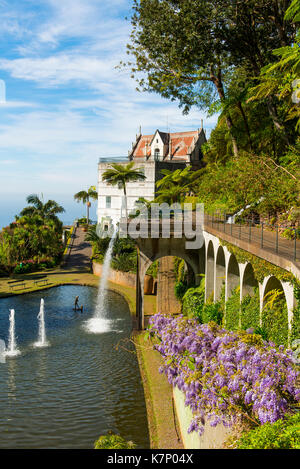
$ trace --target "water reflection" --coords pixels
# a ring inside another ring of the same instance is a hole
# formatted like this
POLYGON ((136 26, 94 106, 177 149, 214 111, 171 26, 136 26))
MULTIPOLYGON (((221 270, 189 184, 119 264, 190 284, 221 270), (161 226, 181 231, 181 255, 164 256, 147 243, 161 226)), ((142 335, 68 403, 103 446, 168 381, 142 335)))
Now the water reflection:
MULTIPOLYGON (((115 348, 120 339, 129 337, 131 330, 131 323, 127 303, 118 295, 111 292, 108 299, 109 317, 112 322, 110 330, 100 335, 88 334, 82 325, 93 316, 97 294, 97 289, 82 287, 65 286, 43 292, 46 308, 45 325, 50 347, 37 349, 33 345, 38 333, 37 313, 41 297, 38 293, 0 300, 0 311, 4 312, 13 307, 16 312, 15 318, 16 334, 21 355, 6 359, 6 364, 0 364, 0 448, 92 448, 94 440, 109 430, 119 433, 126 438, 135 442, 141 448, 148 448, 149 442, 144 398, 137 361, 135 355, 115 348), (85 306, 83 314, 73 313, 73 300, 76 295, 80 295, 80 301, 85 306)), ((7 340, 9 323, 7 314, 0 314, 0 338, 7 340)))

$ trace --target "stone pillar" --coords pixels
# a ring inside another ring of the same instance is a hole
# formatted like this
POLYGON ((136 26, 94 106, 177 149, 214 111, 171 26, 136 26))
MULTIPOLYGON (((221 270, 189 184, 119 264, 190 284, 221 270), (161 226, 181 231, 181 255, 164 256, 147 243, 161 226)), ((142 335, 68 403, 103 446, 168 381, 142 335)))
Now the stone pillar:
POLYGON ((175 291, 176 275, 174 271, 174 257, 170 256, 160 258, 159 263, 158 273, 157 290, 157 311, 166 314, 175 314, 181 312, 181 303, 177 299, 175 295, 175 291))

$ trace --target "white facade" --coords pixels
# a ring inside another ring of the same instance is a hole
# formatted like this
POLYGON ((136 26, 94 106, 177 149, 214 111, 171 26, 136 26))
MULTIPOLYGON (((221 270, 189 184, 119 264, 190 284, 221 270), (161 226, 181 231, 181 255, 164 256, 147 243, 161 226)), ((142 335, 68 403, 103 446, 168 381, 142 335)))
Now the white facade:
MULTIPOLYGON (((112 186, 101 180, 105 170, 107 170, 110 165, 107 163, 102 163, 100 162, 98 166, 98 223, 112 222, 115 226, 120 221, 121 215, 122 203, 124 196, 123 189, 120 189, 116 186, 112 186)), ((152 161, 145 164, 139 162, 134 165, 134 169, 138 169, 143 171, 146 177, 144 181, 133 182, 126 185, 127 199, 127 206, 128 214, 132 209, 136 208, 135 203, 140 197, 142 197, 148 200, 153 200, 155 191, 155 163, 152 161)), ((127 165, 129 161, 127 161, 121 164, 127 165)))
POLYGON ((103 173, 109 168, 113 162, 124 165, 134 161, 134 168, 143 171, 146 177, 144 181, 133 182, 126 185, 127 198, 127 207, 128 213, 136 208, 135 202, 141 197, 151 201, 155 198, 156 182, 163 177, 160 170, 164 169, 175 170, 179 168, 182 169, 187 165, 191 165, 198 169, 201 164, 202 153, 201 148, 202 144, 206 142, 205 132, 202 128, 194 131, 174 133, 165 133, 158 130, 152 135, 137 135, 136 140, 132 145, 132 149, 129 153, 127 161, 125 158, 121 162, 114 158, 108 159, 100 159, 98 167, 98 222, 103 227, 111 222, 115 225, 120 221, 121 216, 125 216, 124 207, 124 194, 123 189, 116 186, 111 186, 102 180, 103 173))

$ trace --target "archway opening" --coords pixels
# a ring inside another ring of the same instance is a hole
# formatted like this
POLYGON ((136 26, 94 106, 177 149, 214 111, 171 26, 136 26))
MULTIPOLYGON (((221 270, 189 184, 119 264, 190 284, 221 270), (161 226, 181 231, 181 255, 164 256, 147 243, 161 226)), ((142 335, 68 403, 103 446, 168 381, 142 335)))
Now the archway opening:
POLYGON ((231 255, 229 261, 227 269, 227 280, 225 296, 226 301, 225 308, 225 323, 226 327, 230 330, 235 330, 239 328, 240 324, 240 311, 241 307, 240 300, 240 272, 238 263, 234 255, 231 255))
POLYGON ((241 305, 241 328, 246 329, 252 328, 255 330, 259 327, 260 323, 260 308, 259 287, 258 282, 255 277, 254 272, 252 265, 249 262, 246 267, 243 275, 241 296, 242 300, 241 305))
POLYGON ((206 277, 205 275, 206 283, 206 301, 213 299, 214 291, 214 263, 215 265, 214 258, 215 260, 214 253, 214 247, 212 241, 209 241, 207 249, 206 266, 206 277))
POLYGON ((267 282, 263 294, 262 326, 266 339, 275 343, 278 345, 288 346, 288 341, 289 330, 288 321, 288 311, 285 293, 281 283, 276 277, 272 276, 267 282))
POLYGON ((225 257, 224 250, 222 246, 221 245, 218 249, 217 253, 216 262, 216 271, 215 292, 215 301, 218 301, 222 295, 222 291, 225 286, 226 269, 225 268, 225 257))

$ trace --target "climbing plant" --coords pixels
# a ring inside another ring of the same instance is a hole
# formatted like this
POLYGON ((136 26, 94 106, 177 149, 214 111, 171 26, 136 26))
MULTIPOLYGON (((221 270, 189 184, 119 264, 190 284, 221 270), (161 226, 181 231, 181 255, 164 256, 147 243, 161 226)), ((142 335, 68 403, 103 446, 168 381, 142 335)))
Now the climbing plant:
POLYGON ((266 331, 268 340, 273 342, 278 345, 288 346, 288 337, 289 333, 288 328, 288 314, 286 302, 283 292, 279 290, 271 290, 265 297, 266 304, 265 305, 262 312, 262 323, 263 327, 266 331))
POLYGON ((240 287, 237 287, 232 293, 232 294, 229 298, 226 303, 225 310, 225 324, 226 328, 233 331, 233 330, 237 330, 239 328, 240 308, 241 308, 240 301, 240 287))
POLYGON ((259 282, 263 282, 264 278, 271 275, 282 281, 294 283, 295 279, 292 273, 278 267, 271 263, 249 253, 227 242, 222 240, 221 244, 227 248, 230 253, 234 254, 238 263, 244 263, 249 262, 252 266, 255 278, 259 282))
POLYGON ((254 328, 259 327, 260 321, 260 308, 259 293, 258 288, 255 288, 253 294, 254 295, 247 294, 243 299, 241 306, 241 325, 242 329, 254 328))

